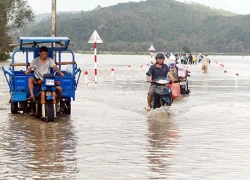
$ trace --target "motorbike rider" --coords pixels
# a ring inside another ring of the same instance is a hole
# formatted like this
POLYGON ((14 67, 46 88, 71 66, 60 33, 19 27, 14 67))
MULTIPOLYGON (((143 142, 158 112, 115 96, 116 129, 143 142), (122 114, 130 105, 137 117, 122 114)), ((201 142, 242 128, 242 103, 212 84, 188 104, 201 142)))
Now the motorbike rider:
POLYGON ((204 72, 202 73, 207 73, 208 67, 208 63, 209 65, 210 60, 207 54, 206 54, 204 58, 201 60, 202 64, 202 68, 200 69, 204 72))
MULTIPOLYGON (((60 76, 64 76, 64 75, 56 65, 53 59, 49 57, 48 56, 48 49, 46 46, 42 46, 39 50, 39 56, 32 61, 29 67, 25 72, 26 75, 30 73, 33 68, 36 68, 38 71, 42 76, 45 74, 50 74, 50 68, 54 68, 54 69, 60 76)), ((35 72, 35 78, 31 77, 29 78, 28 83, 30 94, 30 98, 29 96, 28 100, 35 100, 34 93, 34 88, 33 90, 34 85, 38 85, 38 83, 39 77, 38 77, 35 72)), ((56 86, 57 94, 57 98, 60 98, 62 93, 62 89, 60 86, 56 86)))
POLYGON ((147 75, 146 77, 148 82, 151 83, 148 94, 147 99, 148 107, 145 109, 148 111, 152 110, 151 109, 151 104, 152 98, 154 94, 156 86, 156 85, 153 81, 160 77, 169 77, 173 83, 175 80, 173 76, 169 70, 169 69, 168 65, 164 64, 165 57, 164 54, 160 53, 159 53, 155 56, 156 62, 156 63, 150 67, 147 73, 145 74, 147 75))

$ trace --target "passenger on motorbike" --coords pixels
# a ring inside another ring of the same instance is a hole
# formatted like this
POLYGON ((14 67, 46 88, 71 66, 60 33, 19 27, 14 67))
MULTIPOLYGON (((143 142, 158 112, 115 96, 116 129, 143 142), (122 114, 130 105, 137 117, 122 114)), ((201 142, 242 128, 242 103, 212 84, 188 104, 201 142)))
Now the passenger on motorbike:
POLYGON ((160 77, 169 77, 173 83, 175 80, 173 76, 169 70, 169 69, 168 65, 164 64, 165 57, 164 54, 160 53, 159 53, 155 56, 156 62, 156 63, 150 67, 147 73, 145 74, 147 75, 146 77, 148 82, 152 84, 151 85, 149 88, 149 90, 147 98, 148 107, 145 109, 148 111, 152 110, 151 109, 151 104, 152 98, 154 94, 156 86, 156 85, 153 81, 160 77))
MULTIPOLYGON (((25 72, 26 75, 30 73, 33 68, 36 68, 38 71, 42 76, 45 74, 50 74, 50 68, 54 68, 54 69, 60 76, 64 76, 64 75, 56 65, 53 59, 48 57, 48 49, 46 46, 42 46, 39 50, 39 54, 40 56, 34 59, 33 60, 30 65, 28 69, 25 72)), ((38 85, 38 80, 40 79, 36 73, 35 74, 35 78, 31 77, 29 78, 28 83, 29 88, 30 92, 30 98, 29 96, 28 100, 33 100, 35 99, 34 94, 33 87, 37 85, 38 85)), ((56 86, 57 94, 57 98, 60 98, 62 94, 62 89, 60 86, 56 86)))
POLYGON ((176 57, 171 54, 170 52, 166 52, 166 62, 165 62, 168 66, 172 63, 176 61, 176 57))

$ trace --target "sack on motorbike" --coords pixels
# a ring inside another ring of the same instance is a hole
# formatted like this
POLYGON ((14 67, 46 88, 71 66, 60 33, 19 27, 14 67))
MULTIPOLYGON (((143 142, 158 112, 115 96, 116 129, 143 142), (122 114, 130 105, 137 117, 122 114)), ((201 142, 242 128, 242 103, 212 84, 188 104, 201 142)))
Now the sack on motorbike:
POLYGON ((185 69, 183 65, 177 64, 176 65, 176 66, 178 70, 178 77, 185 77, 185 69))
POLYGON ((169 84, 167 85, 171 88, 172 92, 172 97, 173 99, 179 97, 180 95, 180 84, 178 83, 171 83, 173 84, 169 84))

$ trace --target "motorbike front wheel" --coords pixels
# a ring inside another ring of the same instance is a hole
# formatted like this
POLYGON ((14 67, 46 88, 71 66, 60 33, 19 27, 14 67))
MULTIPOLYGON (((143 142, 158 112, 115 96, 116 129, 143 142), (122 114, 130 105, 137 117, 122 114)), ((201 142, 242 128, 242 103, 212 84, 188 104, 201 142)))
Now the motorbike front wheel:
POLYGON ((55 121, 54 108, 53 104, 51 102, 47 102, 49 103, 46 103, 46 108, 47 118, 47 122, 51 122, 50 121, 54 122, 55 121))
POLYGON ((170 101, 170 102, 166 103, 165 102, 166 106, 171 106, 172 104, 172 97, 170 101))
POLYGON ((154 94, 154 95, 151 105, 153 109, 160 108, 161 106, 161 101, 160 103, 161 95, 157 94, 154 94))
POLYGON ((172 96, 168 97, 168 101, 163 99, 161 96, 161 102, 162 106, 171 106, 171 105, 173 101, 172 97, 170 97, 172 96))

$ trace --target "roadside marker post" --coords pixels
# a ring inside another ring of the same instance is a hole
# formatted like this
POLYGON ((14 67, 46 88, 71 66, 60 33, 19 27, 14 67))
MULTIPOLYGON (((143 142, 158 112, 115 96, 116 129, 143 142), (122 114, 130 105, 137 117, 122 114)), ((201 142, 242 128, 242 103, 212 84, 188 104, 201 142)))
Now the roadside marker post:
POLYGON ((96 30, 95 30, 91 36, 88 42, 89 43, 94 44, 94 67, 95 67, 94 71, 95 79, 95 83, 97 83, 97 44, 99 44, 103 43, 103 42, 96 30))
POLYGON ((112 68, 111 71, 111 75, 113 78, 114 74, 114 68, 112 68))
POLYGON ((85 71, 84 74, 84 83, 87 84, 88 84, 88 71, 85 71))

